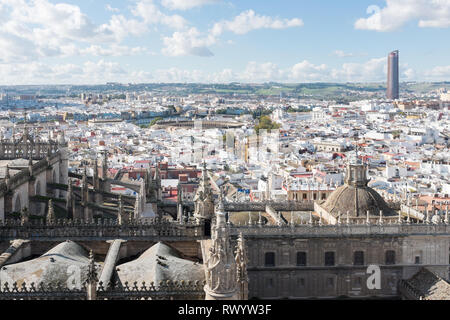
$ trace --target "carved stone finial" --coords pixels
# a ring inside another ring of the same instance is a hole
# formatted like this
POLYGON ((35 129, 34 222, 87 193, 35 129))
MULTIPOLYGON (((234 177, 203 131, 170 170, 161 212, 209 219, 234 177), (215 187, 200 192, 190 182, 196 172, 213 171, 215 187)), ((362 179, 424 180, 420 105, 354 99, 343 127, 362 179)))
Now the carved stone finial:
POLYGON ((90 250, 89 255, 89 262, 88 269, 87 278, 86 282, 89 284, 95 283, 98 281, 98 277, 95 263, 94 259, 94 255, 92 250, 90 250))
POLYGON ((225 211, 220 209, 220 202, 219 207, 216 213, 216 220, 213 226, 211 240, 211 246, 205 261, 206 282, 205 291, 207 295, 207 299, 222 299, 219 297, 227 296, 232 297, 235 299, 237 291, 237 271, 235 257, 234 258, 230 242, 229 229, 225 222, 225 211))
POLYGON ((50 225, 54 224, 56 220, 55 214, 54 211, 53 203, 51 199, 48 202, 48 210, 46 219, 46 223, 50 225))
POLYGON ((119 195, 118 203, 119 201, 118 207, 118 211, 117 220, 119 225, 122 225, 124 221, 124 209, 123 204, 122 195, 119 195))
POLYGON ((247 269, 248 261, 247 252, 245 246, 245 241, 242 233, 240 233, 237 242, 237 248, 235 253, 235 257, 237 272, 237 280, 239 287, 239 300, 248 300, 248 283, 249 281, 247 269))
POLYGON ((448 202, 446 202, 446 207, 445 214, 444 223, 447 224, 449 223, 448 214, 449 213, 448 210, 448 202))
POLYGON ((6 182, 9 182, 7 181, 11 178, 10 175, 10 170, 8 164, 6 165, 5 178, 6 182))
POLYGON ((430 223, 430 215, 428 210, 426 208, 425 210, 425 214, 426 216, 425 223, 428 224, 430 223))
POLYGON ((29 213, 27 207, 24 207, 21 212, 21 225, 23 225, 27 223, 28 223, 29 217, 29 213))

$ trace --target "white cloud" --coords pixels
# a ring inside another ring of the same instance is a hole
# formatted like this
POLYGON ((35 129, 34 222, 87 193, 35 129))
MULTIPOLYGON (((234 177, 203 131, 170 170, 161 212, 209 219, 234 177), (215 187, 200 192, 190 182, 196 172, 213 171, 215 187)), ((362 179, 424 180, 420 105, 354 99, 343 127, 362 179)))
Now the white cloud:
POLYGON ((203 72, 199 70, 181 70, 177 68, 172 68, 168 69, 163 69, 155 71, 157 81, 160 82, 183 83, 184 82, 200 82, 205 81, 205 76, 203 72))
POLYGON ((171 56, 183 56, 188 55, 205 56, 205 57, 214 55, 208 47, 215 44, 219 41, 219 36, 225 31, 230 31, 237 34, 244 34, 250 31, 263 28, 268 29, 281 29, 303 25, 302 21, 296 18, 291 20, 285 19, 281 20, 255 14, 251 9, 240 14, 230 21, 223 21, 216 23, 208 33, 200 33, 197 28, 193 27, 187 30, 174 32, 171 37, 164 37, 163 42, 165 46, 162 50, 163 54, 171 56))
POLYGON ((271 17, 267 16, 258 15, 252 10, 248 10, 243 12, 230 21, 222 21, 215 24, 212 29, 212 34, 215 36, 221 35, 225 31, 230 31, 236 34, 245 34, 253 30, 262 29, 283 29, 293 27, 298 27, 303 26, 303 22, 300 18, 286 19, 275 19, 271 17))
POLYGON ((386 79, 387 69, 387 59, 383 57, 384 58, 377 58, 371 59, 364 63, 344 63, 340 69, 333 69, 331 73, 332 78, 338 80, 342 81, 357 82, 380 81, 384 81, 386 79))
POLYGON ((290 72, 290 79, 294 81, 299 81, 303 82, 310 81, 320 81, 328 76, 329 71, 327 66, 324 64, 319 65, 315 65, 311 63, 306 60, 298 63, 293 66, 290 72))
POLYGON ((198 7, 209 4, 214 4, 219 3, 222 1, 220 0, 162 0, 162 5, 172 10, 186 10, 191 9, 195 7, 198 7))
POLYGON ((110 4, 106 4, 105 9, 108 11, 118 13, 120 10, 117 8, 112 7, 110 4))
MULTIPOLYGON (((65 3, 52 3, 48 0, 0 0, 0 58, 0 63, 18 63, 37 60, 47 57, 66 57, 78 55, 109 56, 131 55, 149 53, 145 48, 139 47, 131 48, 120 44, 127 38, 131 36, 140 36, 148 32, 150 26, 164 25, 170 28, 184 30, 188 23, 184 18, 178 15, 169 15, 162 13, 152 0, 139 0, 132 5, 131 12, 134 17, 128 18, 121 14, 113 14, 107 22, 100 25, 94 24, 89 18, 78 6, 65 3)), ((195 54, 207 55, 207 51, 194 47, 189 50, 195 54)), ((113 12, 117 12, 116 8, 106 5, 106 9, 113 12)))
POLYGON ((139 35, 147 31, 145 22, 134 19, 127 20, 123 15, 113 15, 108 23, 98 26, 91 22, 78 6, 62 3, 53 4, 46 0, 37 0, 33 1, 25 0, 3 0, 0 9, 0 17, 4 17, 0 21, 0 49, 2 53, 0 61, 4 63, 29 61, 44 57, 50 57, 67 56, 79 54, 85 45, 96 45, 100 43, 108 43, 116 46, 126 37, 130 35, 139 35))
POLYGON ((427 71, 424 73, 427 78, 431 80, 438 81, 442 80, 443 81, 449 81, 450 79, 450 65, 446 66, 437 66, 432 69, 427 71))
POLYGON ((247 66, 243 72, 239 76, 240 79, 247 82, 262 82, 282 80, 284 71, 281 71, 277 65, 271 62, 267 62, 259 64, 255 62, 248 62, 247 66))
POLYGON ((333 55, 341 58, 352 57, 355 55, 352 53, 347 53, 341 50, 335 50, 333 53, 333 55))
POLYGON ((103 56, 132 56, 145 54, 150 55, 155 55, 147 49, 142 47, 134 47, 122 46, 114 44, 109 47, 104 47, 97 45, 92 45, 89 47, 79 50, 78 53, 80 55, 103 56))
POLYGON ((122 42, 125 38, 131 35, 137 36, 143 34, 148 31, 147 25, 145 22, 134 19, 128 19, 121 15, 113 15, 110 20, 107 24, 103 24, 97 28, 98 33, 96 41, 107 42, 114 42, 118 43, 122 42))
POLYGON ((175 29, 182 29, 186 27, 188 23, 182 16, 178 15, 167 15, 161 12, 157 6, 153 2, 153 0, 141 0, 137 2, 136 7, 132 11, 135 16, 143 18, 143 19, 146 24, 161 24, 166 25, 175 29))
MULTIPOLYGON (((239 70, 234 70, 226 68, 211 72, 203 70, 174 68, 151 70, 140 69, 134 70, 127 65, 123 65, 118 62, 102 59, 95 61, 89 61, 79 64, 74 63, 51 65, 39 62, 0 64, 0 84, 16 85, 21 84, 98 84, 110 81, 129 82, 164 82, 181 83, 185 82, 218 83, 240 82, 244 83, 281 82, 293 83, 316 82, 386 82, 386 57, 372 59, 359 63, 345 63, 337 67, 333 68, 324 64, 315 64, 307 60, 282 68, 272 62, 260 62, 251 61, 239 70)), ((450 79, 450 66, 438 66, 425 72, 418 72, 406 64, 400 64, 401 81, 413 81, 419 79, 430 81, 441 81, 450 79)), ((88 49, 105 55, 111 52, 102 52, 105 48, 93 48, 88 49)))
POLYGON ((386 0, 386 7, 381 9, 377 6, 372 5, 368 7, 367 12, 370 16, 367 18, 360 18, 355 23, 355 29, 382 31, 383 32, 396 30, 405 24, 411 21, 417 21, 419 27, 436 27, 443 28, 450 27, 450 0, 386 0))
POLYGON ((207 48, 216 42, 215 38, 211 36, 202 37, 201 33, 194 27, 186 31, 180 32, 176 32, 170 37, 164 37, 163 42, 165 46, 162 50, 163 54, 170 56, 181 56, 188 55, 206 56, 211 56, 214 54, 207 48))

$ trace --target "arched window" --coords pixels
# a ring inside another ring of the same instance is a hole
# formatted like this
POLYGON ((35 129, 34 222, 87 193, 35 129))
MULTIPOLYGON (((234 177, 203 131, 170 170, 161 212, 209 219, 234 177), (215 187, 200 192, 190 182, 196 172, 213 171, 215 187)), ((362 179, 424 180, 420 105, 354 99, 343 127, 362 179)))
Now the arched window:
POLYGON ((275 253, 273 252, 266 252, 265 255, 265 266, 268 267, 274 267, 275 265, 275 253))
POLYGON ((393 250, 387 250, 385 253, 385 264, 388 265, 394 265, 395 263, 395 251, 393 250))
POLYGON ((364 252, 362 251, 355 251, 354 254, 354 265, 364 265, 364 252))

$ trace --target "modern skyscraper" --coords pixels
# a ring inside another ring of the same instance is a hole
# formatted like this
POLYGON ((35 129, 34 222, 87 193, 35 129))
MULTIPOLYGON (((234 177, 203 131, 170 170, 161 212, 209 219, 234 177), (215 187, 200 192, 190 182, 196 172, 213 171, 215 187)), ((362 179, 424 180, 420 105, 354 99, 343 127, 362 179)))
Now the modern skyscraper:
POLYGON ((387 98, 392 100, 400 98, 399 97, 399 51, 397 50, 390 53, 389 52, 388 59, 388 68, 387 91, 387 98))

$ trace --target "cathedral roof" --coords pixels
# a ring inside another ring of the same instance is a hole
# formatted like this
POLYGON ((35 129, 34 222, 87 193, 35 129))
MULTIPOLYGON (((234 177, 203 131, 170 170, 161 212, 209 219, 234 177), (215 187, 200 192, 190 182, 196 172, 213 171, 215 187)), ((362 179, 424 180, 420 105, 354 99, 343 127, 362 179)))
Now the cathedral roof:
POLYGON ((425 300, 446 300, 450 299, 450 284, 426 268, 422 268, 421 270, 410 279, 406 281, 409 285, 413 287, 418 295, 425 300))
POLYGON ((203 265, 182 258, 179 252, 173 248, 161 242, 159 242, 145 251, 140 257, 135 260, 122 264, 116 267, 117 274, 119 279, 122 284, 126 282, 131 283, 137 282, 140 285, 143 281, 147 284, 153 281, 156 286, 161 281, 165 281, 169 280, 174 281, 204 281, 205 277, 203 265))
MULTIPOLYGON (((72 282, 76 287, 80 289, 86 279, 89 262, 89 253, 82 247, 76 243, 71 241, 67 241, 57 245, 40 257, 24 262, 8 265, 2 268, 2 283, 7 282, 11 284, 16 281, 19 287, 25 282, 28 288, 34 281, 35 287, 40 283, 56 285, 58 282, 64 287, 71 276, 80 274, 80 281, 72 282)), ((97 270, 101 269, 97 265, 97 270)))

